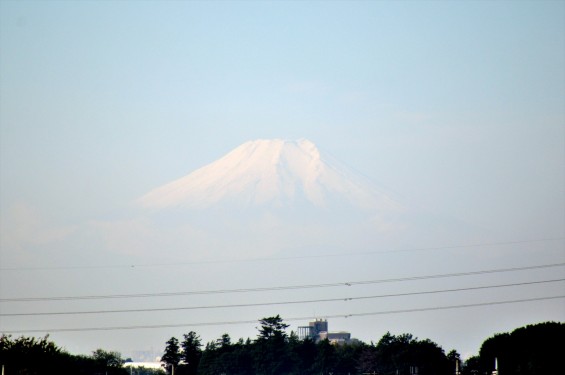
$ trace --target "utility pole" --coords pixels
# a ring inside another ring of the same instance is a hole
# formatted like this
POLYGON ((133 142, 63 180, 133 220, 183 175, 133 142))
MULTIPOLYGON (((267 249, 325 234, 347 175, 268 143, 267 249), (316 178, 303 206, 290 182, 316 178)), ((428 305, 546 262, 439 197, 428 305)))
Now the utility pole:
POLYGON ((456 358, 455 361, 455 375, 460 375, 459 366, 459 359, 456 358))
POLYGON ((498 362, 497 357, 495 357, 494 362, 494 372, 493 370, 492 375, 498 375, 498 362))

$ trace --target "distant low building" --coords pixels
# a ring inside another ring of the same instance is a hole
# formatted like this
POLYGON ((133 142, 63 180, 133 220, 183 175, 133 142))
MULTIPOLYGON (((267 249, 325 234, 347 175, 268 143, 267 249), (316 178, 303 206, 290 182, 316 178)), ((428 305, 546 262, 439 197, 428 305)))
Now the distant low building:
POLYGON ((316 319, 315 321, 309 322, 309 326, 298 326, 298 335, 299 339, 303 340, 309 338, 317 342, 327 339, 330 343, 335 344, 343 344, 348 343, 356 339, 351 339, 351 333, 343 331, 337 332, 328 332, 328 323, 326 319, 316 319))
POLYGON ((161 363, 159 362, 126 362, 125 364, 124 362, 124 367, 130 368, 129 367, 135 368, 139 368, 139 367, 143 368, 154 369, 161 369, 163 368, 161 363))

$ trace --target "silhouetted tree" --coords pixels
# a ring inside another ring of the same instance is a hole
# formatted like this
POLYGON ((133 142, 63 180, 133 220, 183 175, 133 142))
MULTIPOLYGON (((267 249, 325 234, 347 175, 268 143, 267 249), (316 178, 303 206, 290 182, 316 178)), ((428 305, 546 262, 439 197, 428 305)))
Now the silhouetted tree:
POLYGON ((300 341, 295 334, 291 333, 288 341, 290 356, 293 363, 293 367, 291 373, 294 375, 313 375, 314 373, 313 365, 317 352, 317 347, 313 340, 309 338, 300 341))
POLYGON ((60 363, 64 355, 63 351, 52 342, 48 340, 48 336, 38 339, 34 337, 20 337, 14 340, 10 336, 2 335, 0 338, 0 363, 5 365, 5 371, 15 373, 36 374, 43 369, 44 371, 55 370, 60 363))
POLYGON ((333 369, 335 361, 335 347, 329 343, 327 339, 320 341, 317 345, 317 353, 314 364, 314 369, 315 373, 319 373, 324 374, 331 372, 333 369))
POLYGON ((519 328, 509 333, 496 334, 483 342, 479 352, 479 358, 477 372, 493 371, 495 358, 497 358, 499 373, 508 373, 516 375, 526 375, 557 374, 563 370, 559 360, 565 352, 565 323, 547 322, 519 328))
POLYGON ((288 326, 279 315, 272 317, 264 318, 260 320, 261 327, 259 329, 259 334, 255 344, 255 373, 258 375, 280 375, 290 373, 292 369, 292 364, 290 360, 290 354, 287 342, 287 335, 285 330, 288 326))
POLYGON ((120 353, 115 351, 107 351, 102 349, 98 349, 93 352, 92 356, 95 361, 105 368, 110 369, 121 368, 125 361, 122 358, 120 353))
POLYGON ((217 340, 207 343, 205 349, 202 354, 198 369, 198 374, 207 375, 227 373, 232 373, 231 369, 233 365, 231 356, 233 347, 232 345, 230 336, 226 333, 224 334, 217 340))
POLYGON ((173 367, 177 368, 182 357, 179 344, 178 339, 172 336, 166 343, 165 351, 162 357, 161 356, 161 361, 167 372, 171 373, 173 367))
POLYGON ((398 336, 394 336, 387 332, 377 344, 373 361, 376 365, 376 370, 379 374, 388 375, 392 375, 397 374, 401 375, 408 374, 417 370, 418 374, 423 375, 433 374, 437 375, 446 374, 452 374, 449 370, 449 362, 442 348, 435 343, 428 339, 420 341, 415 338, 410 334, 402 334, 398 336))
POLYGON ((472 356, 465 361, 462 368, 461 373, 464 375, 476 375, 483 372, 481 371, 480 360, 479 356, 472 356))
POLYGON ((376 347, 372 344, 369 346, 365 346, 362 350, 358 358, 358 363, 357 368, 360 373, 375 373, 378 367, 378 362, 377 358, 378 356, 376 347))
POLYGON ((199 364, 202 354, 201 346, 202 346, 200 337, 193 330, 188 333, 183 335, 183 342, 181 343, 182 351, 182 360, 184 361, 183 368, 184 366, 183 373, 189 375, 196 375, 197 373, 199 364))
POLYGON ((249 338, 245 341, 241 338, 233 347, 228 357, 229 358, 230 370, 229 374, 238 375, 250 375, 254 374, 254 370, 255 366, 254 362, 255 360, 255 345, 249 338))
POLYGON ((355 374, 358 367, 358 360, 365 346, 365 345, 360 342, 355 342, 351 343, 348 343, 336 346, 336 360, 334 365, 333 370, 334 375, 342 375, 355 374))
POLYGON ((52 342, 48 340, 48 335, 40 339, 32 337, 20 337, 13 340, 11 336, 1 335, 0 340, 0 364, 4 365, 6 374, 17 374, 34 375, 47 374, 70 375, 88 375, 104 373, 113 374, 126 374, 120 362, 112 359, 121 359, 121 354, 114 352, 107 352, 100 349, 94 352, 92 356, 72 355, 58 347, 52 342), (102 357, 113 360, 103 362, 102 357), (111 353, 111 357, 104 355, 111 353))
POLYGON ((275 315, 277 316, 264 318, 260 320, 261 327, 259 330, 259 335, 258 340, 279 339, 286 339, 286 334, 285 330, 288 328, 288 324, 283 323, 283 319, 279 315, 275 315))
POLYGON ((453 371, 454 373, 456 366, 457 361, 461 372, 462 366, 463 365, 461 360, 460 355, 457 351, 453 349, 446 356, 449 363, 450 368, 454 370, 453 371))

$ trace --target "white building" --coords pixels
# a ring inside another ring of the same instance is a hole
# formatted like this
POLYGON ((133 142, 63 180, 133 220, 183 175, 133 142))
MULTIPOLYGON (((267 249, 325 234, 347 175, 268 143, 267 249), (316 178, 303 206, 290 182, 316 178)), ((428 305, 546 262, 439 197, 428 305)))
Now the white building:
POLYGON ((335 344, 343 344, 348 343, 352 341, 350 332, 341 331, 339 332, 328 332, 328 324, 327 320, 323 319, 316 319, 315 321, 309 322, 309 326, 298 326, 298 333, 299 339, 303 340, 309 338, 317 342, 327 339, 330 343, 335 344))

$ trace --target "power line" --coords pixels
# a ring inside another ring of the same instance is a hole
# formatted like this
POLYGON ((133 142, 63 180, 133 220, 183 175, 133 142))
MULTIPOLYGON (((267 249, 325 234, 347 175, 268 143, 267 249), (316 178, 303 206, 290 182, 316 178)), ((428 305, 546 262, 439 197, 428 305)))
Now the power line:
POLYGON ((375 312, 361 313, 357 313, 344 316, 345 318, 352 317, 356 317, 388 314, 405 313, 417 312, 430 311, 452 309, 466 308, 475 307, 488 306, 518 303, 539 301, 548 300, 552 300, 556 299, 565 298, 565 295, 557 295, 559 296, 538 297, 534 298, 513 300, 501 301, 495 301, 480 303, 443 306, 420 308, 409 309, 395 310, 375 312))
POLYGON ((380 250, 360 252, 347 252, 323 254, 305 255, 278 257, 266 257, 238 259, 204 260, 198 261, 166 263, 138 264, 88 265, 82 266, 54 266, 48 267, 44 266, 32 267, 0 267, 0 271, 39 271, 62 270, 97 269, 125 269, 184 266, 208 264, 239 263, 264 262, 305 259, 309 259, 333 257, 346 257, 395 253, 437 251, 438 250, 459 249, 480 247, 501 246, 505 246, 540 242, 559 241, 565 240, 565 237, 557 237, 555 238, 543 238, 526 240, 506 241, 458 245, 415 248, 396 249, 380 250))
MULTIPOLYGON (((23 330, 6 330, 2 332, 5 334, 21 334, 43 332, 48 332, 52 333, 59 332, 74 332, 97 331, 131 330, 140 329, 147 329, 185 327, 219 326, 224 325, 254 324, 258 320, 241 320, 239 321, 209 322, 174 324, 145 325, 125 326, 69 328, 35 329, 23 330)), ((331 315, 325 316, 325 318, 349 318, 369 316, 420 312, 468 308, 531 302, 560 299, 565 298, 565 294, 564 295, 551 296, 523 299, 500 301, 493 301, 480 303, 427 307, 408 309, 392 310, 372 312, 331 315)), ((315 319, 320 317, 306 316, 308 317, 296 317, 283 319, 286 321, 299 321, 315 319)))
POLYGON ((465 272, 404 277, 373 280, 343 282, 319 284, 310 284, 268 287, 212 290, 174 292, 147 293, 131 294, 101 295, 70 296, 48 297, 24 297, 6 298, 0 299, 0 302, 28 302, 51 301, 86 300, 101 299, 121 299, 132 298, 165 297, 193 295, 206 295, 217 294, 238 293, 259 292, 289 290, 323 288, 338 287, 373 284, 412 281, 453 277, 470 276, 497 273, 523 271, 527 270, 542 269, 564 266, 565 263, 554 263, 552 264, 485 270, 465 272))
POLYGON ((7 313, 0 313, 0 317, 31 316, 71 315, 99 314, 120 313, 157 312, 187 310, 233 308, 250 307, 314 303, 337 302, 341 301, 346 302, 356 300, 373 299, 395 297, 411 296, 432 294, 478 290, 518 286, 541 284, 565 281, 565 277, 560 279, 546 280, 494 285, 460 288, 425 291, 364 296, 318 299, 285 301, 279 302, 248 303, 244 304, 212 305, 181 307, 153 308, 131 309, 100 310, 78 311, 54 312, 7 313))
POLYGON ((439 274, 420 276, 413 276, 396 278, 372 280, 343 282, 320 284, 310 284, 252 288, 228 289, 175 292, 147 293, 94 295, 80 296, 40 297, 24 297, 4 298, 0 299, 0 302, 29 302, 52 301, 89 300, 89 299, 136 298, 161 297, 168 297, 194 295, 222 294, 231 293, 268 292, 286 290, 324 288, 328 288, 359 285, 388 283, 423 280, 453 277, 482 275, 496 273, 511 272, 558 267, 565 266, 565 263, 553 263, 533 266, 504 268, 476 271, 439 274))

